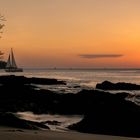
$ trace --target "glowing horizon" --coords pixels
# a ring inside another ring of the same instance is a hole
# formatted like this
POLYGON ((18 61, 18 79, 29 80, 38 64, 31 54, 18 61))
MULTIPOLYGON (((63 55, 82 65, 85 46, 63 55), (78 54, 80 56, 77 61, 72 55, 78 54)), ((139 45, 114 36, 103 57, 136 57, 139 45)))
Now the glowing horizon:
POLYGON ((1 14, 5 16, 6 20, 3 34, 0 40, 0 50, 5 53, 4 60, 6 60, 11 47, 14 49, 15 57, 18 65, 24 67, 65 67, 74 68, 72 67, 83 68, 139 68, 140 66, 140 22, 140 7, 139 9, 140 1, 138 0, 119 0, 115 1, 109 0, 43 0, 26 0, 22 1, 16 0, 0 0, 1 10, 1 14))

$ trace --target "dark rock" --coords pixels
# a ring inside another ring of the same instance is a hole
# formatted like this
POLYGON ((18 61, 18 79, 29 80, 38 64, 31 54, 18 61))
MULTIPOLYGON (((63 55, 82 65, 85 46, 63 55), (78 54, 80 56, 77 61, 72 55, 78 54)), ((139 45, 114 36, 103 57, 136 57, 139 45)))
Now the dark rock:
POLYGON ((125 83, 121 82, 119 83, 114 83, 107 81, 102 82, 104 83, 98 84, 96 85, 96 89, 109 90, 140 90, 140 85, 133 84, 129 83, 125 83))
MULTIPOLYGON (((140 106, 138 106, 134 103, 125 99, 130 95, 128 93, 110 94, 109 92, 105 92, 96 90, 83 90, 76 94, 58 94, 54 92, 47 90, 37 90, 29 84, 32 83, 29 79, 22 76, 8 76, 1 76, 0 79, 0 113, 0 125, 6 125, 5 123, 16 127, 21 126, 27 128, 38 127, 37 124, 31 124, 34 122, 31 122, 20 120, 12 116, 2 116, 7 112, 31 111, 37 114, 41 113, 62 114, 80 114, 85 115, 84 119, 80 122, 74 125, 69 127, 69 128, 83 132, 103 134, 116 135, 129 136, 136 137, 140 137, 140 106), (27 125, 24 124, 29 124, 27 125)), ((58 122, 52 122, 55 124, 58 122)), ((109 84, 104 84, 107 85, 109 84)))
POLYGON ((79 105, 76 107, 74 107, 77 102, 78 98, 79 97, 72 94, 58 94, 54 92, 48 90, 44 90, 40 89, 36 90, 35 87, 29 84, 30 83, 30 78, 26 78, 22 76, 0 76, 0 85, 1 83, 0 90, 0 112, 7 112, 27 111, 31 111, 37 114, 44 113, 49 113, 68 114, 77 114, 82 113, 83 115, 83 111, 82 109, 79 105), (70 103, 74 102, 73 103, 73 104, 70 103))
MULTIPOLYGON (((104 96, 104 92, 95 90, 83 90, 80 92, 76 94, 58 94, 54 92, 47 90, 36 90, 29 84, 20 84, 23 82, 18 82, 13 81, 9 82, 2 82, 5 83, 0 86, 0 112, 15 112, 22 111, 20 112, 26 111, 30 111, 37 114, 45 113, 48 114, 48 113, 55 114, 85 114, 89 108, 93 105, 99 101, 94 97, 98 96, 98 98, 102 98, 103 101, 105 97, 106 98, 110 98, 108 96, 104 96)), ((123 98, 124 94, 120 94, 119 96, 123 98)), ((16 78, 20 78, 17 75, 16 78)), ((126 97, 129 94, 125 94, 126 97)))
POLYGON ((45 129, 49 129, 49 127, 40 123, 36 122, 28 121, 21 119, 20 119, 15 115, 11 113, 0 113, 0 125, 2 126, 6 126, 18 128, 29 129, 43 129, 41 128, 45 129))
POLYGON ((94 93, 94 97, 91 97, 91 94, 90 97, 91 98, 92 98, 91 103, 89 103, 89 108, 88 106, 87 111, 83 120, 76 124, 69 126, 70 129, 76 130, 81 132, 92 133, 102 134, 113 135, 125 136, 136 137, 140 137, 140 120, 139 122, 140 114, 140 106, 138 106, 135 104, 129 101, 125 100, 128 94, 114 94, 104 93, 100 92, 102 93, 94 93))
POLYGON ((23 76, 19 76, 11 75, 9 76, 0 76, 0 84, 19 84, 17 85, 22 84, 33 84, 48 85, 56 85, 61 84, 65 85, 66 83, 63 81, 59 81, 55 79, 41 78, 34 78, 36 77, 28 78, 23 76))

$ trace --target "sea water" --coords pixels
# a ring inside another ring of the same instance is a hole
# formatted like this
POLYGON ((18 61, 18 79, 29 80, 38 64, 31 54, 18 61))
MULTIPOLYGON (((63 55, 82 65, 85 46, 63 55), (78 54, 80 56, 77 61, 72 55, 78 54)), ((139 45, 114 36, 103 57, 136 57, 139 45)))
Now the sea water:
POLYGON ((97 83, 100 83, 106 80, 116 83, 118 82, 122 82, 131 83, 140 84, 140 69, 98 69, 24 69, 24 72, 18 73, 7 73, 3 70, 0 70, 0 75, 8 75, 6 74, 12 75, 10 74, 19 75, 23 75, 29 77, 33 77, 50 78, 54 78, 59 80, 63 80, 67 82, 67 85, 49 86, 45 85, 47 86, 37 85, 41 88, 49 89, 54 91, 66 93, 76 93, 80 91, 82 89, 91 89, 95 88, 97 83))
POLYGON ((63 132, 64 131, 68 131, 68 128, 67 127, 72 124, 76 123, 82 120, 83 116, 81 115, 59 115, 57 114, 53 115, 49 114, 45 114, 37 115, 39 114, 34 114, 31 112, 18 112, 16 113, 17 117, 18 117, 25 120, 31 120, 31 121, 43 123, 45 125, 49 126, 50 129, 54 131, 59 131, 63 132), (51 125, 51 123, 47 123, 47 121, 53 122, 52 123, 51 125), (56 124, 54 123, 53 125, 54 120, 56 123, 56 124))
MULTIPOLYGON (((138 69, 115 69, 111 70, 107 69, 61 69, 24 69, 24 72, 20 73, 7 73, 2 70, 0 71, 0 75, 12 75, 10 74, 19 75, 23 75, 27 77, 32 77, 49 78, 53 78, 66 81, 67 85, 59 85, 55 86, 51 85, 52 86, 44 85, 36 85, 40 88, 47 89, 58 92, 67 94, 68 93, 72 93, 77 94, 80 90, 85 89, 93 89, 95 88, 97 83, 100 83, 106 80, 116 83, 118 82, 122 82, 140 84, 140 70, 138 69)), ((77 122, 81 120, 84 116, 75 116, 71 115, 71 116, 58 115, 44 114, 40 115, 36 115, 30 112, 18 112, 17 114, 22 118, 27 120, 38 121, 36 122, 51 121, 56 121, 61 122, 60 125, 52 125, 48 126, 53 130, 58 131, 65 131, 67 126, 77 122)), ((139 90, 137 91, 125 91, 133 94, 139 94, 140 96, 140 92, 139 90)), ((109 91, 113 93, 120 92, 122 91, 109 91)), ((139 104, 140 102, 139 103, 140 100, 138 100, 139 104)))

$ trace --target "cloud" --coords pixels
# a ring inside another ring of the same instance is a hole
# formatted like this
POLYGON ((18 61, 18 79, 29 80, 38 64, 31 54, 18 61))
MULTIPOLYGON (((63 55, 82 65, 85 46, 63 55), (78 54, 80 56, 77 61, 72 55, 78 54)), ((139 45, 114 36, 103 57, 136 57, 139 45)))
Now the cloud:
POLYGON ((124 56, 121 54, 80 54, 79 56, 82 58, 92 59, 103 58, 118 58, 124 56))

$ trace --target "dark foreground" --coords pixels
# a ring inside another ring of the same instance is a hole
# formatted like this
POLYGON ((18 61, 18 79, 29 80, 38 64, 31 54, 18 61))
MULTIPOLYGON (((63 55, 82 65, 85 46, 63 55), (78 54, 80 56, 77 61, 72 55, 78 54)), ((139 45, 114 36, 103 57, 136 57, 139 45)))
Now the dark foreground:
MULTIPOLYGON (((41 123, 36 123, 19 119, 18 117, 13 114, 14 112, 23 111, 31 111, 37 114, 47 113, 56 114, 66 114, 64 115, 73 114, 81 114, 85 116, 82 121, 69 127, 69 129, 76 130, 81 132, 101 134, 114 135, 134 137, 140 137, 140 106, 136 105, 134 102, 127 100, 128 96, 130 99, 131 97, 128 93, 124 93, 112 94, 111 93, 97 90, 82 90, 76 94, 68 93, 70 94, 57 93, 47 90, 38 89, 34 84, 66 84, 64 81, 58 81, 54 79, 27 78, 20 76, 1 76, 0 79, 0 125, 14 127, 20 127, 30 129, 39 129, 41 128, 50 129, 41 123), (10 111, 11 113, 6 113, 10 111)), ((127 90, 131 85, 131 91, 134 84, 125 84, 127 90)))
POLYGON ((86 134, 75 132, 57 132, 45 130, 42 131, 38 130, 39 131, 33 130, 25 130, 21 129, 9 128, 0 127, 0 139, 3 140, 137 140, 139 139, 125 137, 111 136, 100 135, 90 134, 86 134))

